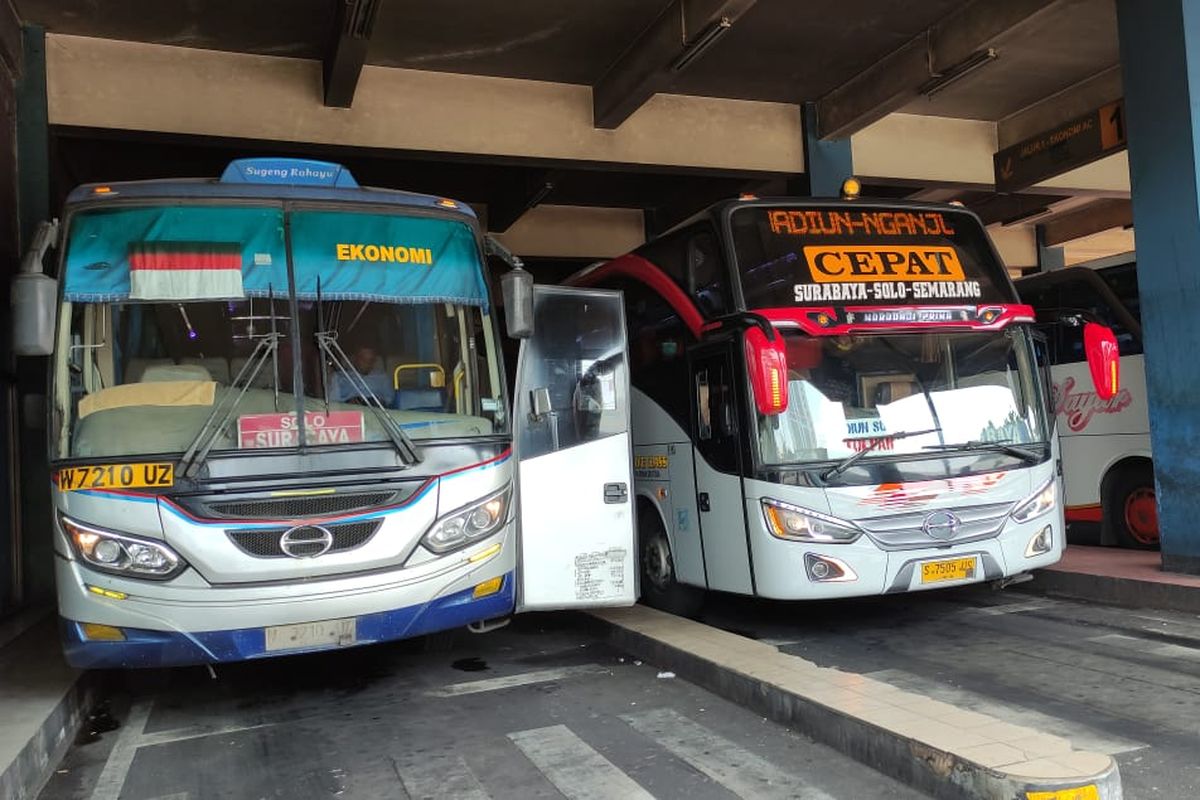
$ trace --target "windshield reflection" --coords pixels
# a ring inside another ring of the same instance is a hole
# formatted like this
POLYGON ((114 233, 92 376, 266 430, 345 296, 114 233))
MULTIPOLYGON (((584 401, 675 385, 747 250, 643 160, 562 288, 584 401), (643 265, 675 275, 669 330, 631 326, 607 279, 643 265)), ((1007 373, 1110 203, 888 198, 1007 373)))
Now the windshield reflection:
POLYGON ((784 332, 788 361, 789 406, 782 415, 758 418, 760 458, 765 465, 840 461, 870 448, 861 461, 906 455, 915 458, 941 458, 944 454, 932 447, 978 446, 980 442, 1028 444, 1045 442, 1048 434, 1043 396, 1027 333, 1021 328, 999 333, 936 333, 848 336, 816 340, 794 331, 784 332), (901 432, 920 432, 916 435, 898 436, 901 432))

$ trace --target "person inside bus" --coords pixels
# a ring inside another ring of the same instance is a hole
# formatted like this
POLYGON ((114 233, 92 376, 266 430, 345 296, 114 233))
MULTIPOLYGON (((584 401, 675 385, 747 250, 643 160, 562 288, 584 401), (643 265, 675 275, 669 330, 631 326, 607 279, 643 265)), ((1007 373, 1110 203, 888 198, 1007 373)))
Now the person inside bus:
MULTIPOLYGON (((382 360, 373 346, 364 343, 357 346, 348 353, 351 364, 370 390, 386 406, 391 405, 393 392, 392 381, 386 373, 382 360)), ((355 385, 338 369, 334 366, 331 384, 330 399, 339 402, 365 402, 355 385)))

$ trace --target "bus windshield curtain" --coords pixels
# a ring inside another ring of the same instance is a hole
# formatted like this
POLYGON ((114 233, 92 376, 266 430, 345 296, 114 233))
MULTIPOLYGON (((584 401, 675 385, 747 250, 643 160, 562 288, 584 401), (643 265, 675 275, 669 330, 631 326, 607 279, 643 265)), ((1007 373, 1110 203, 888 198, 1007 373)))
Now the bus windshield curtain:
POLYGON ((121 302, 129 300, 193 301, 265 297, 287 285, 282 209, 267 207, 186 206, 119 207, 81 211, 71 218, 64 270, 64 297, 69 302, 121 302))
POLYGON ((316 300, 319 286, 322 300, 356 300, 401 303, 452 303, 487 307, 487 293, 478 246, 470 228, 460 221, 434 217, 320 210, 291 213, 291 241, 297 296, 304 300, 316 300))

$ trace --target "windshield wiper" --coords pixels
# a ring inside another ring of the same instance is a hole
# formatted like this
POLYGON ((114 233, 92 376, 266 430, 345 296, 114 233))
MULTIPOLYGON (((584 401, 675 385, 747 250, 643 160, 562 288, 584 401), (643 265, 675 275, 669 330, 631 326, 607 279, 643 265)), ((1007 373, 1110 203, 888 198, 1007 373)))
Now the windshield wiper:
POLYGON ((325 331, 318 331, 315 335, 319 347, 363 401, 373 412, 404 462, 408 465, 419 463, 421 459, 416 446, 386 409, 337 342, 336 333, 325 331))
POLYGON ((190 444, 180 462, 179 471, 186 477, 194 477, 206 459, 220 432, 226 426, 248 390, 269 359, 274 358, 283 334, 273 332, 261 338, 251 355, 231 383, 230 389, 214 407, 207 420, 190 444))
POLYGON ((917 436, 941 432, 941 427, 915 431, 907 431, 882 436, 873 440, 863 449, 853 454, 825 472, 821 474, 821 480, 826 481, 839 475, 851 466, 886 442, 899 440, 917 436))
POLYGON ((954 444, 941 444, 924 446, 923 449, 946 451, 953 451, 958 450, 969 451, 990 450, 1002 452, 1030 463, 1040 461, 1040 456, 1020 447, 1009 444, 1012 439, 1003 439, 1001 440, 987 441, 975 440, 954 444))

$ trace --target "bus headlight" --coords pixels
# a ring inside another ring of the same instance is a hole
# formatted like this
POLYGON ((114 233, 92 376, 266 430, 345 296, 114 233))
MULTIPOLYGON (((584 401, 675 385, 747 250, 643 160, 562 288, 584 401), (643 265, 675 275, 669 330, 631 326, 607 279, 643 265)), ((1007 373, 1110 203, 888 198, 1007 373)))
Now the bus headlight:
POLYGON ((1018 522, 1024 523, 1053 510, 1056 506, 1057 487, 1052 477, 1032 495, 1021 502, 1011 514, 1012 518, 1018 522))
POLYGON ((186 567, 186 562, 164 543, 147 539, 142 539, 89 526, 60 515, 59 520, 78 558, 97 570, 129 577, 164 580, 174 577, 186 567))
POLYGON ((440 555, 459 549, 495 533, 506 522, 511 495, 511 484, 499 492, 473 504, 457 510, 437 520, 422 540, 422 544, 431 551, 440 555))
POLYGON ((817 512, 767 498, 762 498, 761 503, 768 531, 778 538, 797 541, 827 543, 849 543, 855 541, 863 532, 851 523, 817 512))

